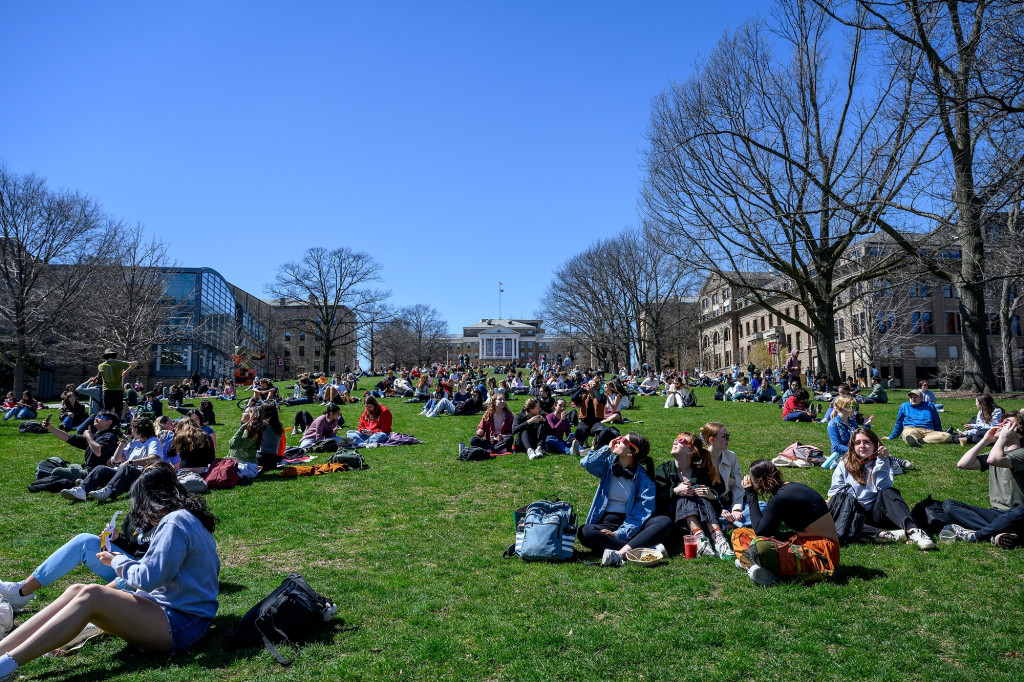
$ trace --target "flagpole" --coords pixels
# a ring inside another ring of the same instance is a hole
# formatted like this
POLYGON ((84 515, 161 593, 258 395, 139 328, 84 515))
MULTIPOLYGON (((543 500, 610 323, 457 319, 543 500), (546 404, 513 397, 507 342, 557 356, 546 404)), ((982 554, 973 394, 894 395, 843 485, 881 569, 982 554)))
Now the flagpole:
POLYGON ((503 283, 499 283, 499 319, 501 319, 501 295, 503 291, 502 284, 503 283))

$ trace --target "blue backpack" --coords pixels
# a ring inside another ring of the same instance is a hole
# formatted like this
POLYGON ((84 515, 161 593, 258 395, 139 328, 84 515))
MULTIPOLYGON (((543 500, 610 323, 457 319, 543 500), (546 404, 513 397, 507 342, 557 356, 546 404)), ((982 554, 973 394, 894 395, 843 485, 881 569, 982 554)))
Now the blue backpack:
POLYGON ((576 529, 576 516, 570 503, 559 501, 540 500, 527 505, 525 514, 517 525, 514 553, 527 562, 540 560, 557 561, 569 560, 573 558, 576 529))

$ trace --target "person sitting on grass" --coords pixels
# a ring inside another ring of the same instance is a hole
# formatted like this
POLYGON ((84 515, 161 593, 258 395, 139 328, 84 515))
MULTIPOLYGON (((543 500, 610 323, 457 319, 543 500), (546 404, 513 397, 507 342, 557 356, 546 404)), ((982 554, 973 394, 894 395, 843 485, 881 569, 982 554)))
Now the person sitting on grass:
POLYGON ((640 434, 631 432, 614 439, 606 446, 593 450, 580 459, 580 463, 589 474, 601 479, 585 522, 578 530, 577 536, 583 547, 603 552, 601 566, 622 566, 624 553, 633 548, 652 547, 665 556, 667 552, 661 541, 670 529, 670 520, 665 517, 655 517, 655 486, 644 463, 649 461, 650 443, 640 434))
POLYGON ((671 450, 672 458, 656 467, 654 475, 657 511, 660 517, 666 517, 679 535, 694 535, 697 539, 697 555, 732 559, 734 554, 723 532, 719 521, 722 511, 720 496, 727 492, 727 485, 715 464, 713 456, 699 437, 683 431, 674 441, 671 450), (710 531, 711 537, 710 541, 705 531, 710 531))
POLYGON ((769 585, 781 578, 793 579, 811 583, 831 578, 839 568, 840 554, 838 535, 833 518, 824 499, 818 492, 801 483, 785 481, 777 467, 768 460, 760 459, 751 463, 749 473, 743 479, 745 505, 750 509, 752 527, 734 529, 730 540, 737 556, 736 566, 747 572, 749 578, 757 584, 769 585), (758 495, 770 496, 763 514, 758 503, 758 495), (789 530, 784 535, 780 530, 784 523, 789 530))
POLYGON ((548 434, 544 441, 543 448, 545 452, 554 452, 560 454, 570 454, 571 450, 567 439, 571 430, 571 424, 566 409, 566 401, 562 397, 554 402, 553 409, 545 417, 549 427, 548 434))
POLYGON ((995 404, 991 395, 984 393, 976 396, 975 401, 978 412, 974 420, 964 425, 964 429, 957 432, 961 443, 968 444, 978 443, 988 430, 1001 424, 1004 416, 1004 410, 995 404))
POLYGON ((24 420, 35 419, 40 408, 40 404, 32 396, 31 391, 25 390, 20 401, 4 415, 3 422, 13 418, 19 420, 24 420))
POLYGON ((530 461, 545 456, 544 447, 545 441, 550 432, 547 420, 543 415, 538 398, 531 397, 525 400, 522 410, 515 416, 512 427, 512 433, 515 437, 515 452, 526 452, 530 461))
POLYGON ((652 396, 656 394, 661 383, 656 379, 653 371, 648 372, 647 376, 639 385, 638 390, 641 395, 652 396))
POLYGON ((989 541, 1005 549, 1017 548, 1024 537, 1024 449, 1021 445, 1024 438, 1024 411, 1013 412, 1002 426, 990 428, 977 444, 963 455, 957 465, 960 470, 988 471, 990 508, 984 508, 949 499, 942 502, 943 509, 954 523, 946 526, 940 534, 940 539, 949 542, 957 540, 972 542, 989 541), (986 456, 980 453, 987 447, 992 447, 986 456))
POLYGON ((617 434, 609 427, 602 423, 604 411, 605 396, 598 391, 599 381, 596 377, 588 381, 581 383, 580 387, 572 394, 570 401, 578 410, 579 422, 575 432, 575 442, 582 448, 586 443, 588 438, 593 437, 593 449, 598 449, 609 443, 617 434))
POLYGON ((666 401, 664 407, 669 408, 673 407, 684 408, 683 395, 689 392, 683 384, 682 378, 678 376, 671 382, 666 382, 666 401))
POLYGON ((716 468, 724 483, 724 491, 718 496, 723 510, 720 516, 720 524, 731 524, 738 527, 750 525, 749 511, 743 507, 743 494, 742 479, 744 475, 737 456, 729 447, 731 436, 726 426, 719 422, 708 422, 700 429, 699 438, 709 449, 716 468))
MULTIPOLYGON (((855 419, 856 400, 848 395, 840 395, 834 401, 830 410, 833 414, 828 423, 827 429, 831 444, 831 452, 840 456, 845 455, 848 451, 851 434, 860 426, 855 419)), ((875 415, 870 415, 865 421, 863 426, 869 429, 875 415)), ((833 459, 830 468, 834 468, 839 456, 833 459)))
POLYGON ((619 379, 615 378, 605 383, 603 392, 605 397, 604 408, 604 416, 600 423, 604 424, 616 424, 624 422, 621 412, 621 404, 625 390, 619 379))
POLYGON ((941 421, 933 403, 925 401, 921 390, 915 389, 908 392, 908 401, 900 405, 893 430, 887 441, 901 436, 906 443, 912 447, 920 447, 924 443, 935 444, 957 442, 959 437, 942 430, 941 421))
POLYGON ((360 417, 358 430, 351 430, 347 432, 347 436, 355 446, 379 445, 381 443, 386 442, 390 435, 392 427, 392 413, 388 408, 382 405, 371 395, 367 395, 364 399, 364 410, 360 417))
POLYGON ((741 376, 730 389, 731 393, 729 399, 733 401, 749 402, 754 400, 754 392, 750 385, 747 376, 741 376))
POLYGON ((882 385, 880 377, 876 376, 872 376, 871 380, 872 384, 872 391, 866 396, 857 396, 858 402, 865 404, 884 404, 888 403, 887 393, 882 385))
POLYGON ((785 402, 782 416, 784 421, 789 421, 812 422, 817 414, 816 410, 812 405, 809 409, 806 404, 809 399, 807 391, 802 388, 797 388, 793 394, 785 402))
POLYGON ((929 536, 915 524, 910 511, 899 490, 893 487, 893 468, 887 449, 881 445, 880 439, 870 428, 862 427, 854 430, 848 443, 848 451, 840 458, 833 474, 828 496, 843 494, 853 495, 857 503, 865 512, 865 522, 862 536, 876 542, 914 542, 922 551, 933 550, 937 547, 929 536))
POLYGON ((52 435, 74 447, 85 451, 84 465, 72 464, 68 467, 59 467, 51 472, 51 475, 73 481, 84 478, 96 466, 107 465, 117 450, 119 441, 117 430, 112 429, 116 419, 110 411, 102 411, 93 418, 91 427, 85 430, 84 434, 69 433, 53 426, 48 418, 42 423, 52 435))
POLYGON ((264 403, 259 408, 258 418, 265 425, 262 430, 260 444, 257 450, 257 465, 263 470, 276 468, 281 459, 279 455, 281 439, 285 437, 284 428, 279 416, 278 407, 273 403, 264 403))
POLYGON ((84 404, 78 398, 77 394, 72 390, 64 393, 62 397, 60 416, 60 422, 62 429, 69 431, 75 429, 82 424, 88 419, 88 414, 84 404))
POLYGON ((764 403, 769 403, 776 402, 778 398, 778 394, 773 386, 771 381, 765 378, 760 383, 753 396, 753 401, 764 403))
POLYGON ((6 398, 2 406, 5 411, 15 408, 18 404, 13 391, 7 392, 6 398))
POLYGON ((514 441, 512 431, 514 416, 507 406, 505 396, 497 395, 490 402, 480 421, 476 430, 476 435, 471 438, 470 445, 481 448, 491 453, 512 451, 514 441))
POLYGON ((155 527, 149 549, 141 559, 102 550, 96 555, 99 562, 111 568, 116 576, 115 585, 73 585, 52 603, 0 641, 0 682, 9 682, 17 677, 21 666, 69 642, 89 623, 150 653, 173 653, 185 650, 205 635, 218 608, 220 562, 212 533, 218 521, 202 499, 190 496, 178 482, 174 473, 161 467, 151 467, 132 486, 130 515, 136 528, 155 527))
POLYGON ((79 485, 62 491, 60 496, 73 502, 84 501, 87 497, 103 503, 129 491, 131 486, 139 477, 145 467, 165 460, 175 468, 179 462, 176 456, 167 459, 161 442, 157 437, 153 422, 147 418, 139 417, 132 421, 129 428, 132 439, 128 444, 119 448, 111 462, 117 462, 115 467, 103 465, 94 467, 79 485))
POLYGON ((302 434, 299 447, 308 448, 321 441, 336 438, 340 419, 342 424, 340 407, 335 404, 330 404, 324 407, 324 412, 313 420, 302 434))
POLYGON ((214 442, 194 418, 185 417, 175 421, 174 433, 168 453, 168 458, 180 457, 180 468, 202 474, 216 458, 214 442))
POLYGON ((937 403, 935 394, 929 389, 929 383, 927 379, 923 379, 918 382, 918 388, 920 391, 924 400, 932 404, 938 412, 943 411, 943 405, 938 403, 937 403))

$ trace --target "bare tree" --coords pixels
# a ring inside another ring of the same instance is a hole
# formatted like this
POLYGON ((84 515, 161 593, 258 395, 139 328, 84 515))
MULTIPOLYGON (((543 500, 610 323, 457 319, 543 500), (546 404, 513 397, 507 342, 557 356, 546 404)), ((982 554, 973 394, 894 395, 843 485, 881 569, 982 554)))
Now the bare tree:
POLYGON ((447 324, 435 308, 424 304, 415 304, 401 308, 398 316, 407 328, 411 338, 412 347, 415 351, 414 356, 416 364, 429 363, 436 358, 443 347, 447 330, 447 324))
POLYGON ((360 330, 373 322, 373 314, 391 293, 371 286, 380 281, 379 266, 368 254, 344 247, 331 250, 321 247, 306 249, 300 261, 280 265, 274 282, 266 287, 271 296, 306 305, 296 308, 292 315, 292 321, 311 330, 317 344, 321 345, 324 356, 330 358, 332 349, 343 348, 356 344, 360 330))
MULTIPOLYGON (((873 32, 886 43, 893 71, 908 75, 907 82, 921 108, 920 117, 937 122, 943 153, 936 163, 922 166, 922 181, 936 190, 915 204, 886 200, 891 205, 934 221, 954 235, 962 251, 959 270, 937 269, 932 272, 959 288, 965 358, 964 387, 973 390, 996 390, 996 380, 986 339, 987 321, 985 300, 986 268, 986 229, 1009 200, 1018 194, 1024 175, 1024 142, 1019 138, 1024 112, 1024 61, 1019 57, 1024 35, 1024 5, 1017 0, 843 0, 814 0, 825 11, 858 30, 873 32)), ((913 241, 901 243, 910 253, 918 251, 913 241)))
POLYGON ((83 305, 86 298, 96 296, 85 285, 96 261, 100 238, 111 222, 92 199, 71 190, 49 190, 44 179, 34 174, 19 175, 0 164, 0 339, 0 362, 12 368, 15 393, 20 393, 24 387, 26 366, 43 354, 44 343, 48 340, 78 335, 80 331, 63 323, 69 312, 83 305))
POLYGON ((380 346, 382 330, 396 318, 396 311, 385 302, 380 302, 374 305, 369 306, 360 313, 360 330, 358 347, 365 355, 368 361, 368 366, 372 371, 377 365, 377 352, 380 346))
POLYGON ((828 38, 841 33, 823 12, 803 0, 780 2, 772 21, 749 20, 733 36, 724 38, 688 82, 675 85, 655 102, 648 139, 645 205, 654 222, 667 234, 696 246, 702 264, 733 288, 744 290, 761 306, 815 338, 820 372, 838 380, 834 325, 837 312, 850 303, 836 304, 842 294, 898 265, 907 255, 896 250, 884 257, 860 264, 850 257, 851 245, 876 231, 887 203, 902 196, 929 147, 917 138, 930 136, 925 122, 914 123, 908 113, 915 104, 896 72, 876 79, 867 76, 861 57, 865 35, 857 29, 844 32, 845 46, 834 55, 828 38), (784 311, 795 302, 807 312, 799 318, 784 311), (775 58, 784 47, 789 60, 775 58))

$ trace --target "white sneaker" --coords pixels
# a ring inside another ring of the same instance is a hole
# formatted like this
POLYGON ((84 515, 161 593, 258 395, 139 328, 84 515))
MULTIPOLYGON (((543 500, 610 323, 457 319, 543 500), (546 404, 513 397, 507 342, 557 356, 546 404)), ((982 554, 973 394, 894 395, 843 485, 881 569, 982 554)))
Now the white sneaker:
POLYGON ((772 585, 777 580, 777 576, 761 566, 754 564, 747 571, 748 577, 756 584, 764 586, 772 585))
POLYGON ((458 445, 458 453, 461 457, 466 447, 465 443, 460 442, 458 445))
POLYGON ((581 453, 580 446, 578 441, 574 439, 570 446, 570 454, 573 456, 578 458, 581 457, 581 453))
POLYGON ((668 556, 667 548, 661 542, 652 549, 660 553, 663 559, 668 556))
POLYGON ((24 596, 20 594, 21 582, 0 581, 0 596, 4 599, 12 606, 14 613, 18 613, 34 598, 34 594, 24 596))
POLYGON ((907 541, 907 535, 904 530, 900 529, 898 530, 886 530, 879 532, 875 539, 875 543, 902 543, 907 541))
POLYGON ((710 540, 704 535, 700 535, 697 539, 697 556, 699 557, 703 556, 708 557, 718 557, 710 540))
POLYGON ((714 552, 719 558, 724 560, 735 559, 735 554, 723 532, 718 532, 713 535, 714 552))
POLYGON ((86 492, 80 485, 69 489, 62 490, 60 494, 62 497, 71 501, 86 501, 86 492))
POLYGON ((112 488, 108 486, 88 493, 88 497, 99 502, 104 502, 111 498, 114 494, 112 488))
POLYGON ((923 531, 919 528, 915 528, 908 532, 909 541, 913 542, 923 551, 935 550, 936 546, 933 540, 923 531))
POLYGON ((610 566, 615 567, 623 565, 623 559, 621 553, 607 548, 602 555, 601 566, 610 566))
POLYGON ((528 459, 533 460, 538 459, 544 455, 536 449, 529 448, 527 449, 528 459))

